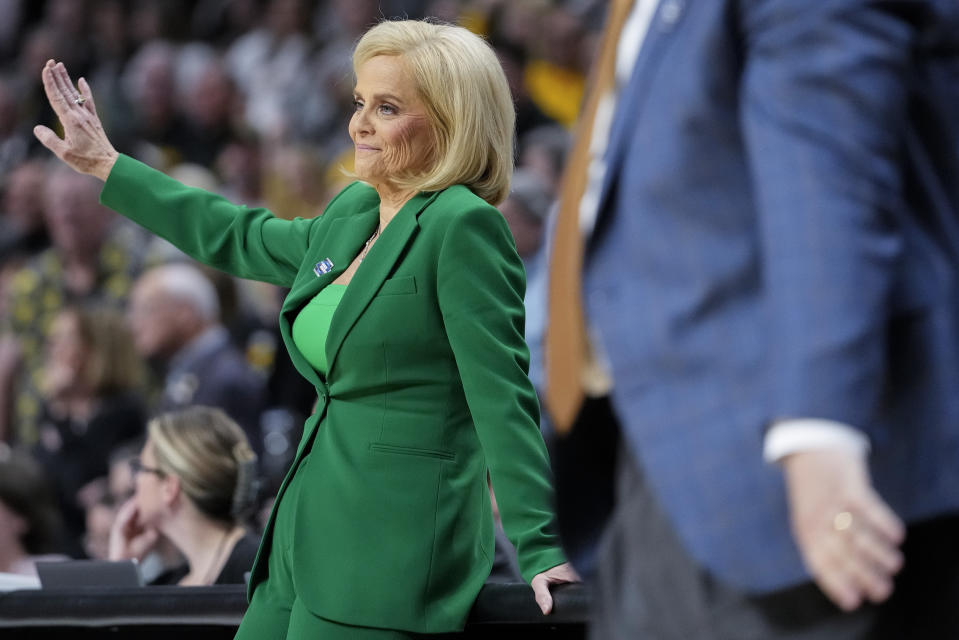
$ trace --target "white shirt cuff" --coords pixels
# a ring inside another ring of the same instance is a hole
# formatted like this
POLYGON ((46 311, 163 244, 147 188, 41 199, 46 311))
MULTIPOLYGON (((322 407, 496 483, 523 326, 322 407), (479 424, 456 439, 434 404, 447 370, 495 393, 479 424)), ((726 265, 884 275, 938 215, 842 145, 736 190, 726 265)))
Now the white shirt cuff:
POLYGON ((838 449, 865 457, 871 448, 866 434, 844 423, 822 419, 782 419, 774 422, 765 435, 763 456, 766 463, 776 463, 789 454, 817 449, 838 449))

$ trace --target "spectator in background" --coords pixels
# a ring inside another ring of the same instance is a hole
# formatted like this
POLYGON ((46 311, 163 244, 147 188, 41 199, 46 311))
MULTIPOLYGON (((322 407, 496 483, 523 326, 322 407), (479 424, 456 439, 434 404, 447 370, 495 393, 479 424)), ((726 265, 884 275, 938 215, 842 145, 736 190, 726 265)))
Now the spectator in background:
POLYGON ((584 31, 577 18, 562 4, 554 6, 538 0, 521 0, 497 4, 491 13, 490 34, 492 42, 500 47, 502 55, 522 51, 526 58, 523 70, 523 82, 531 100, 548 118, 568 127, 574 123, 582 99, 585 82, 581 51, 584 31))
POLYGON ((520 0, 513 2, 502 0, 488 3, 486 28, 490 43, 502 43, 520 50, 525 50, 536 43, 541 34, 543 24, 542 20, 548 7, 544 0, 520 0))
POLYGON ((89 73, 86 77, 92 85, 97 87, 101 97, 100 108, 104 121, 119 128, 127 126, 130 116, 130 107, 124 96, 122 80, 123 71, 135 50, 130 31, 130 17, 132 4, 126 0, 94 0, 89 5, 88 32, 92 50, 89 73))
POLYGON ((193 3, 194 8, 190 22, 191 32, 194 39, 215 44, 219 48, 224 48, 242 35, 254 29, 260 21, 261 0, 231 0, 227 2, 220 0, 200 0, 193 3))
POLYGON ((85 309, 67 306, 54 320, 47 342, 42 387, 44 402, 39 425, 39 440, 33 451, 53 482, 63 517, 71 555, 79 555, 85 526, 83 505, 78 502, 78 494, 88 483, 108 472, 108 455, 118 445, 142 436, 146 420, 145 402, 142 395, 144 379, 142 362, 134 348, 132 337, 122 315, 111 308, 85 309))
POLYGON ((37 64, 42 64, 49 55, 58 54, 66 43, 58 42, 55 30, 44 22, 28 29, 23 38, 13 70, 15 81, 13 85, 18 109, 18 126, 27 125, 35 119, 53 124, 55 117, 48 104, 44 102, 42 85, 30 76, 35 75, 33 71, 37 64))
POLYGON ((270 168, 264 178, 264 187, 265 205, 278 216, 290 220, 298 217, 311 218, 321 214, 325 205, 330 198, 325 181, 325 168, 322 161, 313 148, 291 145, 278 145, 272 148, 270 160, 267 164, 270 168))
POLYGON ((43 468, 26 453, 11 449, 7 444, 0 442, 0 573, 36 575, 34 561, 60 559, 66 557, 56 553, 59 549, 59 519, 55 502, 43 468))
MULTIPOLYGON (((216 291, 219 308, 219 321, 229 332, 230 340, 245 356, 250 365, 261 374, 267 375, 272 362, 266 362, 260 357, 262 353, 252 353, 259 345, 255 345, 258 333, 268 327, 272 329, 275 325, 275 314, 278 309, 272 285, 233 277, 217 269, 203 265, 196 265, 213 285, 216 291)), ((223 188, 215 173, 202 165, 182 163, 168 169, 168 175, 185 184, 214 192, 221 192, 223 188)), ((152 265, 189 260, 186 255, 167 241, 157 236, 151 236, 147 242, 146 263, 152 265)))
POLYGON ((562 127, 558 125, 546 125, 532 129, 519 139, 519 165, 528 170, 538 175, 554 198, 559 191, 560 180, 570 140, 569 133, 562 127))
POLYGON ((186 134, 181 150, 183 162, 194 163, 210 168, 224 148, 238 136, 238 127, 243 105, 222 58, 210 48, 202 45, 192 45, 181 50, 176 85, 177 94, 186 134))
MULTIPOLYGON (((99 559, 107 559, 109 554, 109 537, 119 507, 134 495, 134 477, 129 460, 139 456, 144 440, 139 439, 115 446, 108 454, 108 469, 106 474, 85 485, 78 493, 78 501, 85 509, 85 535, 83 539, 84 552, 87 557, 99 559)), ((152 577, 158 575, 160 571, 144 572, 145 567, 142 560, 140 566, 142 577, 146 572, 152 577)))
POLYGON ((26 159, 31 143, 28 136, 28 132, 21 124, 18 99, 19 87, 12 76, 0 75, 0 181, 5 181, 6 177, 13 171, 15 167, 26 159))
MULTIPOLYGON (((86 511, 86 534, 83 541, 85 554, 90 558, 109 559, 109 542, 120 507, 134 496, 136 478, 131 461, 139 458, 145 440, 141 438, 135 441, 121 444, 109 453, 109 474, 87 485, 80 491, 80 500, 86 511)), ((185 557, 166 537, 161 536, 150 550, 139 558, 139 574, 146 584, 152 583, 161 575, 185 564, 185 557)))
POLYGON ((82 540, 83 552, 86 557, 92 559, 105 560, 109 558, 109 542, 110 534, 118 512, 117 506, 105 492, 94 497, 93 502, 86 507, 84 514, 84 523, 85 533, 82 540))
POLYGON ((153 41, 181 42, 187 37, 190 20, 185 18, 196 3, 192 0, 137 0, 129 3, 129 35, 132 40, 134 48, 139 48, 153 41))
MULTIPOLYGON (((0 212, 0 319, 8 317, 10 311, 9 302, 11 297, 10 288, 13 277, 26 261, 49 245, 49 237, 42 216, 42 191, 45 180, 45 169, 41 162, 28 162, 18 166, 6 178, 0 212)), ((19 367, 21 350, 15 338, 0 329, 0 441, 13 420, 14 372, 19 367)), ((0 80, 0 95, 4 89, 0 80)), ((7 323, 0 320, 0 328, 7 323)))
POLYGON ((20 28, 23 18, 25 0, 0 0, 0 15, 4 15, 4 19, 0 24, 0 60, 12 55, 18 42, 20 34, 20 28))
POLYGON ((44 0, 44 23, 51 31, 59 51, 85 76, 89 74, 93 51, 93 44, 90 38, 89 19, 92 7, 97 0, 44 0))
POLYGON ((227 50, 226 61, 232 76, 238 83, 246 101, 245 120, 259 135, 268 140, 275 140, 292 134, 301 124, 290 117, 290 111, 295 105, 288 98, 302 82, 304 71, 310 68, 310 59, 314 46, 304 29, 310 22, 310 10, 305 0, 269 0, 259 27, 237 39, 227 50))
POLYGON ((262 169, 264 162, 262 156, 262 149, 258 139, 253 134, 243 133, 224 147, 216 159, 213 166, 221 182, 220 191, 231 201, 243 203, 250 207, 261 206, 263 199, 263 186, 262 169))
POLYGON ((177 99, 176 73, 178 48, 169 42, 154 40, 143 45, 129 62, 122 76, 123 94, 126 106, 116 109, 114 113, 115 121, 120 129, 118 145, 155 167, 167 169, 183 161, 185 148, 191 143, 185 120, 179 111, 177 99))
POLYGON ((96 181, 56 167, 49 175, 43 201, 44 217, 53 246, 31 260, 11 277, 5 315, 0 320, 0 333, 15 343, 23 359, 4 362, 0 368, 0 388, 5 383, 16 386, 5 412, 0 409, 0 438, 11 438, 29 446, 36 442, 41 403, 40 388, 44 358, 43 346, 55 316, 68 304, 83 305, 102 304, 116 308, 121 307, 140 268, 142 236, 98 202, 99 187, 96 181), (14 412, 13 424, 4 425, 1 418, 14 412), (22 375, 13 380, 18 364, 22 364, 22 375))
POLYGON ((93 48, 93 63, 90 73, 91 81, 109 96, 120 89, 116 86, 122 70, 132 52, 132 45, 128 27, 128 3, 124 0, 99 0, 93 3, 89 23, 91 44, 93 48))
POLYGON ((221 410, 207 407, 193 407, 161 415, 149 421, 147 440, 139 457, 133 459, 135 495, 120 507, 110 537, 109 558, 115 560, 144 557, 163 535, 186 557, 186 564, 160 575, 152 583, 191 586, 245 583, 244 574, 251 569, 260 540, 247 530, 243 523, 256 503, 256 458, 241 428, 221 410))
MULTIPOLYGON (((380 18, 381 4, 376 0, 333 0, 316 7, 313 34, 320 46, 312 57, 306 72, 310 78, 292 87, 291 104, 295 109, 295 143, 305 140, 319 148, 322 157, 329 158, 334 167, 346 166, 349 170, 352 165, 352 143, 344 131, 343 122, 348 119, 353 109, 351 53, 356 42, 367 29, 380 18)), ((339 191, 346 183, 330 185, 330 197, 339 191)))
MULTIPOLYGON (((43 163, 39 161, 28 161, 17 166, 8 174, 2 186, 3 194, 0 204, 0 299, 4 297, 5 283, 10 275, 27 260, 48 247, 50 241, 42 213, 43 192, 46 180, 46 171, 43 163)), ((4 308, 2 300, 0 300, 0 314, 4 308)))
POLYGON ((552 203, 552 195, 547 186, 537 174, 527 169, 520 168, 515 171, 507 199, 499 207, 507 222, 514 237, 517 251, 523 260, 528 280, 531 276, 532 261, 539 252, 543 241, 544 223, 549 209, 552 203))
POLYGON ((251 369, 241 352, 231 343, 228 332, 221 323, 218 297, 214 286, 199 268, 185 263, 173 263, 149 269, 136 283, 130 297, 129 320, 137 350, 159 370, 162 387, 159 398, 154 404, 154 413, 200 404, 221 408, 242 426, 255 450, 260 450, 259 419, 265 400, 265 380, 251 369))
MULTIPOLYGON (((528 53, 525 45, 520 45, 504 38, 496 39, 497 34, 493 33, 491 37, 491 42, 496 50, 497 56, 506 76, 514 102, 516 110, 516 122, 515 129, 517 140, 521 140, 532 130, 538 127, 556 124, 556 120, 547 116, 531 97, 526 85, 525 76, 525 71, 528 60, 528 53)), ((517 145, 517 153, 521 147, 517 145)))

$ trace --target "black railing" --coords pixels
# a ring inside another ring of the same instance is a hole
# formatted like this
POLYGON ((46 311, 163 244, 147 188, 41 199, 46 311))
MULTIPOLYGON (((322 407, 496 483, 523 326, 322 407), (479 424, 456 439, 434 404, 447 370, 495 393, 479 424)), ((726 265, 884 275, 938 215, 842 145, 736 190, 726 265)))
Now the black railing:
MULTIPOLYGON (((210 587, 174 587, 54 589, 14 591, 0 594, 0 638, 7 640, 19 639, 40 640, 53 639, 84 640, 97 638, 149 640, 163 638, 216 640, 232 638, 247 605, 243 588, 239 585, 210 587)), ((575 639, 584 638, 589 605, 589 591, 581 585, 564 585, 554 589, 554 612, 549 616, 543 616, 534 602, 530 588, 524 584, 488 584, 481 590, 463 633, 441 635, 436 638, 526 638, 575 639)))

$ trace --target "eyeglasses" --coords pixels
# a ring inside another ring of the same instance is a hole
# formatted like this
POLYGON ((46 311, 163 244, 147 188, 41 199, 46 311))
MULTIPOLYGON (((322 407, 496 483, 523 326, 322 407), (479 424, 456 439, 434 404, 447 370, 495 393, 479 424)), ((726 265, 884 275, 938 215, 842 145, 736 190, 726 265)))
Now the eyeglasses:
POLYGON ((166 472, 158 468, 145 466, 138 457, 134 457, 129 460, 130 471, 135 476, 141 472, 151 473, 156 475, 161 478, 166 476, 166 472))

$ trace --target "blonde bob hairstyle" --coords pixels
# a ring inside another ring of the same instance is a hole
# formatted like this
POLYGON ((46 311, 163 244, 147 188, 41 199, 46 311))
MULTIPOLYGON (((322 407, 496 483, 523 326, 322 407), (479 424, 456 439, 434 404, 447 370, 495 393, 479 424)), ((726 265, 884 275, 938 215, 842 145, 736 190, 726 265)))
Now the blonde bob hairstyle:
POLYGON ((199 510, 211 519, 229 523, 241 522, 254 504, 256 496, 256 457, 242 428, 218 408, 194 406, 188 408, 159 415, 147 423, 148 442, 152 447, 158 469, 179 479, 182 491, 199 510))
POLYGON ((506 77, 493 50, 482 38, 461 27, 424 21, 381 21, 364 34, 356 45, 353 56, 354 71, 375 56, 395 56, 401 59, 429 113, 434 141, 431 164, 425 172, 415 177, 395 179, 397 186, 424 191, 438 191, 456 184, 463 184, 495 207, 507 197, 513 168, 514 107, 506 77))

